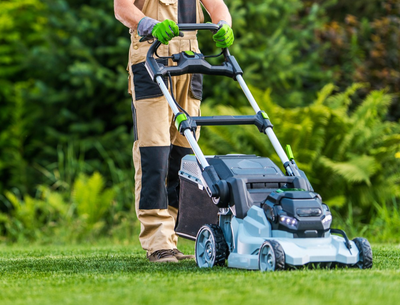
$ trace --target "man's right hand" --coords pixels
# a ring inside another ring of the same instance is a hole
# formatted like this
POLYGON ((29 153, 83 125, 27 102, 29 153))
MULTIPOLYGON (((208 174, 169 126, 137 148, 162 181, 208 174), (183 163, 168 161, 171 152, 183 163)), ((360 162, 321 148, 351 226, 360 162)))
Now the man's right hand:
POLYGON ((151 33, 153 37, 157 38, 161 43, 168 45, 168 42, 174 37, 179 36, 179 28, 175 22, 171 20, 167 19, 162 22, 155 24, 153 28, 151 33))

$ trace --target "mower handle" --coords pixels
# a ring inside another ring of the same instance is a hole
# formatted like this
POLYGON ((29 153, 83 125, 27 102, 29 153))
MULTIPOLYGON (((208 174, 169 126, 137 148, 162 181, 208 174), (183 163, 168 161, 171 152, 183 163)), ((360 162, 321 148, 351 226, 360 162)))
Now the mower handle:
MULTIPOLYGON (((159 76, 163 77, 167 75, 176 76, 185 74, 198 73, 202 74, 227 76, 235 79, 237 74, 243 74, 243 73, 235 58, 231 56, 227 48, 223 48, 222 51, 225 61, 220 65, 212 65, 205 60, 205 56, 200 53, 195 53, 190 50, 178 54, 174 54, 167 58, 171 58, 178 65, 174 66, 166 66, 156 61, 154 57, 158 48, 160 47, 161 43, 158 39, 155 39, 153 43, 150 47, 146 56, 145 66, 153 81, 156 82, 156 78, 159 76)), ((220 28, 220 26, 212 23, 184 23, 182 24, 178 24, 179 30, 185 31, 208 30, 215 32, 220 28)))
POLYGON ((220 27, 219 25, 211 23, 180 23, 182 24, 178 24, 179 29, 183 31, 190 31, 203 30, 218 31, 220 27))
MULTIPOLYGON (((213 32, 215 32, 219 30, 220 26, 210 23, 180 23, 182 24, 177 24, 179 29, 179 36, 184 38, 184 34, 180 31, 188 31, 205 30, 209 30, 213 32)), ((148 58, 149 54, 152 56, 156 53, 157 49, 160 47, 161 43, 158 39, 155 39, 154 42, 150 48, 147 55, 148 58)))

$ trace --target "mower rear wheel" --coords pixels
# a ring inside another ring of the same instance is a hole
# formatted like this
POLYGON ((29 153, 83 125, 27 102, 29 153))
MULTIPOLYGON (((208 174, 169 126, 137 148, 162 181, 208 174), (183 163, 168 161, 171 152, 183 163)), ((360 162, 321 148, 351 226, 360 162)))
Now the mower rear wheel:
POLYGON ((368 269, 372 268, 373 264, 373 260, 372 249, 367 239, 358 237, 353 239, 353 241, 356 245, 359 251, 359 261, 353 266, 362 269, 368 269))
POLYGON ((228 252, 228 247, 221 229, 218 225, 212 224, 208 224, 201 227, 198 232, 196 237, 195 250, 195 257, 197 265, 201 268, 210 268, 216 265, 224 265, 228 252))
POLYGON ((259 252, 259 256, 258 263, 260 272, 269 271, 277 271, 285 269, 285 254, 283 249, 280 243, 274 240, 266 240, 261 246, 259 252))

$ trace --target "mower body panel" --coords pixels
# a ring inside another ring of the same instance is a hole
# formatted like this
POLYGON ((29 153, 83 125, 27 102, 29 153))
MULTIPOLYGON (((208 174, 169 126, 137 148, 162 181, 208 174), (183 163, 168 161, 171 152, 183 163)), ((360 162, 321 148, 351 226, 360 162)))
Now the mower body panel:
POLYGON ((272 230, 271 226, 265 215, 264 210, 256 206, 252 206, 243 220, 232 217, 232 230, 233 246, 228 258, 228 266, 233 268, 258 270, 258 256, 260 247, 265 240, 275 240, 279 242, 283 248, 285 253, 285 263, 290 266, 297 267, 309 264, 341 264, 350 266, 356 264, 359 260, 359 252, 354 242, 350 241, 351 249, 347 248, 343 237, 331 235, 328 231, 324 237, 310 238, 293 238, 293 234, 284 231, 276 230, 272 230))

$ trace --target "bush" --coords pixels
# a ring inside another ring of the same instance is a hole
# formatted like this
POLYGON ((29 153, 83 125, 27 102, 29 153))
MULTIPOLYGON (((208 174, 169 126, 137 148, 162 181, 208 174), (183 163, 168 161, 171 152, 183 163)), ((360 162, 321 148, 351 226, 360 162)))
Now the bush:
POLYGON ((371 90, 387 89, 391 93, 395 93, 389 114, 389 119, 397 121, 400 117, 400 110, 398 100, 400 92, 400 73, 398 68, 400 64, 400 50, 399 46, 400 36, 400 8, 398 2, 391 0, 379 1, 375 0, 367 2, 359 0, 355 1, 337 1, 336 5, 326 10, 330 19, 322 30, 318 30, 317 39, 322 43, 328 43, 330 47, 325 50, 323 67, 333 71, 335 83, 342 89, 346 88, 349 83, 360 82, 371 84, 369 88, 365 88, 360 94, 362 99, 371 90))
MULTIPOLYGON (((235 36, 235 41, 230 50, 244 71, 244 78, 250 85, 264 90, 271 87, 274 100, 285 107, 305 105, 311 102, 314 95, 324 83, 329 82, 331 75, 329 71, 321 69, 322 60, 323 44, 316 41, 314 32, 322 27, 325 20, 323 16, 324 10, 317 4, 307 7, 299 0, 282 1, 278 0, 258 0, 254 1, 236 0, 226 1, 233 19, 233 28, 235 36)), ((222 78, 206 77, 205 82, 205 90, 206 102, 214 104, 245 105, 245 101, 238 92, 238 87, 227 79, 222 78)), ((210 34, 200 34, 200 46, 204 54, 209 54, 213 52, 210 34)))
POLYGON ((24 98, 23 93, 33 90, 32 82, 25 74, 27 70, 27 57, 35 45, 42 44, 44 40, 39 33, 45 30, 45 23, 40 16, 46 7, 39 1, 35 0, 23 0, 19 1, 1 1, 0 6, 0 106, 0 125, 0 210, 4 210, 5 206, 1 205, 1 195, 7 188, 16 187, 23 193, 28 189, 31 182, 29 176, 33 171, 27 168, 27 162, 26 155, 31 153, 31 147, 24 146, 31 140, 31 131, 35 129, 38 110, 31 106, 24 98))
MULTIPOLYGON (((60 0, 48 1, 22 0, 24 1, 2 1, 0 12, 0 28, 5 35, 1 36, 0 59, 2 66, 0 73, 0 96, 2 103, 0 114, 2 125, 0 132, 0 194, 9 189, 17 189, 22 194, 34 195, 36 185, 44 183, 46 178, 37 169, 38 165, 47 169, 57 162, 60 147, 65 147, 72 143, 80 148, 92 173, 96 170, 103 174, 109 187, 113 183, 121 183, 121 171, 131 172, 132 119, 130 108, 130 100, 126 92, 127 84, 125 67, 130 36, 124 26, 116 21, 112 13, 112 1, 77 2, 60 0)), ((1 210, 6 210, 7 201, 3 196, 1 210)), ((132 201, 126 206, 129 210, 132 201)))
POLYGON ((36 198, 26 195, 20 198, 8 190, 5 194, 12 206, 9 214, 0 213, 0 229, 3 241, 12 242, 64 243, 79 242, 98 239, 100 237, 105 236, 119 240, 123 240, 130 237, 129 231, 132 231, 135 223, 133 211, 118 211, 115 207, 116 188, 106 188, 104 178, 97 171, 90 176, 81 173, 74 182, 70 192, 64 191, 55 191, 44 185, 38 187, 36 198), (124 234, 120 234, 120 229, 124 229, 124 234))

